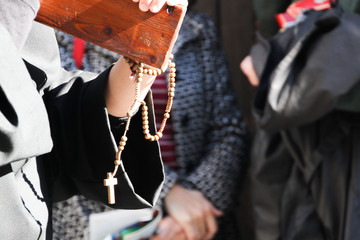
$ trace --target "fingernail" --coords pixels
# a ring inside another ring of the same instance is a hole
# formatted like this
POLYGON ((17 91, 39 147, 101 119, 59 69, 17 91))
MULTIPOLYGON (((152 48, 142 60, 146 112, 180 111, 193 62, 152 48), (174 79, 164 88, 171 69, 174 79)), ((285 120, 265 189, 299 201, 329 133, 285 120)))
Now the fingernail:
POLYGON ((152 5, 150 8, 151 12, 155 13, 159 11, 159 7, 156 5, 152 5))
POLYGON ((144 11, 145 12, 149 10, 148 5, 144 4, 140 4, 140 6, 139 6, 141 11, 144 11))

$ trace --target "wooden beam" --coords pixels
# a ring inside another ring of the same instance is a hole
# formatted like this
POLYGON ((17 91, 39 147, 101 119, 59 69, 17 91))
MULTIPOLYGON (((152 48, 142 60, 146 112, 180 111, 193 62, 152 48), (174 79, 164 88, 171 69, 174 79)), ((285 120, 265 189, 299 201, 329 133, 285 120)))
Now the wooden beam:
POLYGON ((35 20, 57 29, 100 46, 129 57, 141 62, 164 70, 168 58, 171 52, 181 26, 187 7, 179 6, 172 8, 165 7, 156 14, 149 12, 144 13, 139 10, 138 4, 130 0, 40 0, 41 6, 37 16, 35 20))

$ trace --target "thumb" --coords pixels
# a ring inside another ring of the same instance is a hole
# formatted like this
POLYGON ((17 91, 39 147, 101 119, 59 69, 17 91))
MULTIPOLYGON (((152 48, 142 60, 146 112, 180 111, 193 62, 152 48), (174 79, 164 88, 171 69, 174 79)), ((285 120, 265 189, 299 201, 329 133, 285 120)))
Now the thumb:
POLYGON ((211 210, 215 217, 219 217, 223 215, 223 212, 215 207, 213 205, 211 210))

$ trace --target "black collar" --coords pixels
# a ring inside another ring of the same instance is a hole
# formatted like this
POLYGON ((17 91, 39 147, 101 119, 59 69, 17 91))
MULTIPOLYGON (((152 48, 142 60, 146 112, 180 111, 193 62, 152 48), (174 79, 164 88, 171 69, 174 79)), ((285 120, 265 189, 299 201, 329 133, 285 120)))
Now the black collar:
POLYGON ((25 60, 23 58, 23 60, 30 75, 33 81, 36 83, 37 91, 41 91, 40 90, 45 84, 47 80, 47 76, 45 72, 37 67, 31 64, 25 60))

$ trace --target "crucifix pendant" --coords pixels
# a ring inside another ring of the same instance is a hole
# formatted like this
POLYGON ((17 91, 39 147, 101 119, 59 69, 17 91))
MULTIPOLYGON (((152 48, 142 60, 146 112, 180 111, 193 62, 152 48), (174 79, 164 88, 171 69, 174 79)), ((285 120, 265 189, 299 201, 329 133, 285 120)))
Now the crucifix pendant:
POLYGON ((104 179, 104 186, 107 186, 108 190, 108 203, 111 204, 115 204, 115 195, 114 186, 118 184, 117 178, 114 178, 111 172, 109 173, 107 173, 107 179, 104 179))

